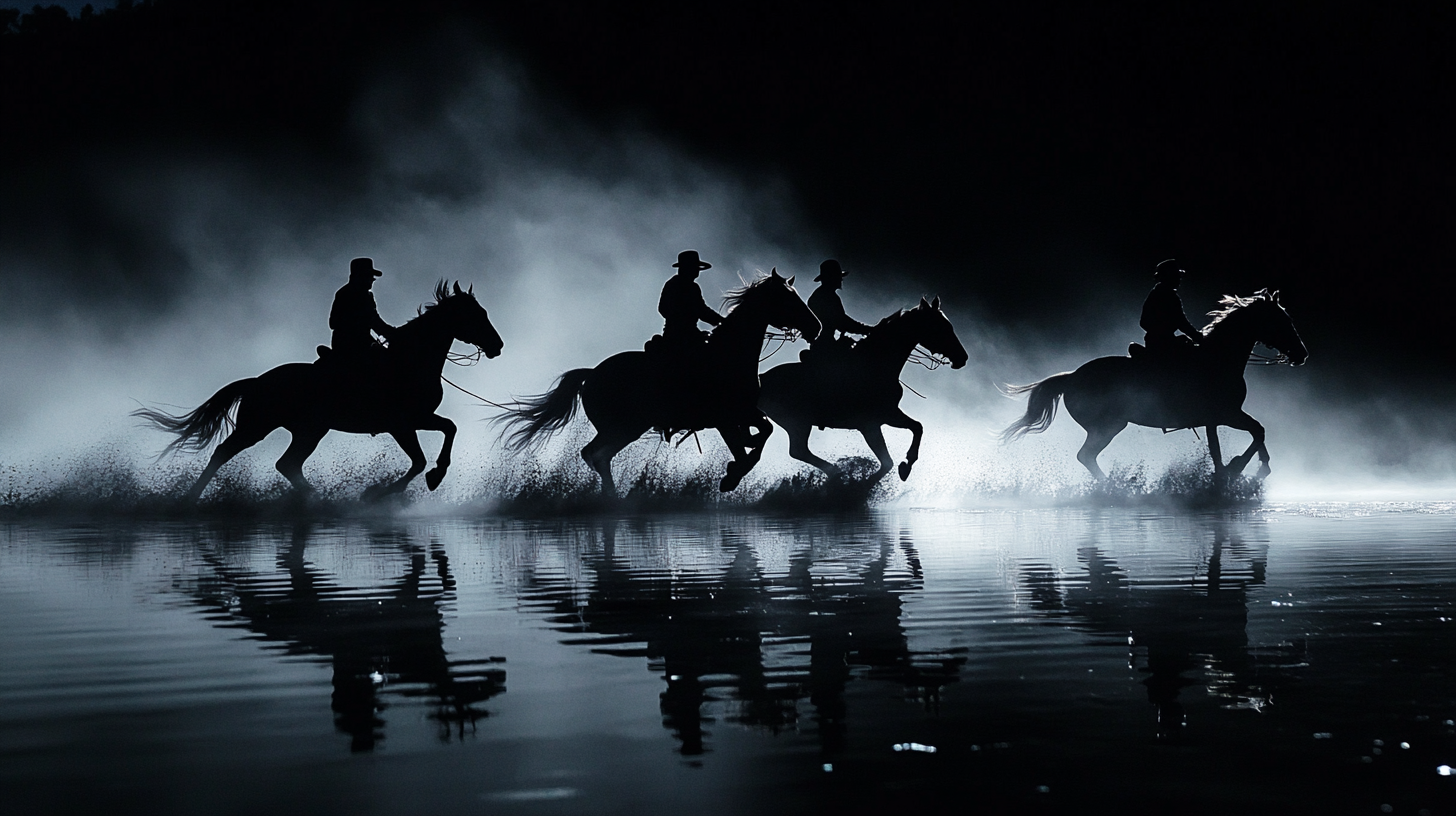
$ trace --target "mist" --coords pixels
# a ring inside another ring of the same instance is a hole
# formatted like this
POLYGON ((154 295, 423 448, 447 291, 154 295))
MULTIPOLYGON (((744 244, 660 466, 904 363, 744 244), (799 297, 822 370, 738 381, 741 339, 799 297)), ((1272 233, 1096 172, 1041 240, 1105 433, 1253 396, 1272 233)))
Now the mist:
MULTIPOLYGON (((201 468, 205 455, 153 460, 167 440, 127 416, 141 404, 192 408, 225 384, 288 362, 312 360, 316 344, 329 343, 328 308, 353 256, 369 256, 384 273, 374 289, 383 319, 397 326, 415 315, 440 279, 471 286, 505 341, 502 357, 444 373, 458 385, 494 402, 545 391, 558 374, 640 346, 661 328, 656 298, 679 250, 694 248, 713 265, 698 281, 712 306, 723 292, 776 268, 808 296, 821 259, 837 256, 849 272, 843 297, 850 314, 867 323, 938 293, 936 283, 955 275, 962 290, 1020 272, 1014 264, 969 260, 964 269, 866 268, 843 256, 801 210, 800 191, 771 171, 720 164, 629 120, 593 123, 545 94, 523 68, 500 57, 473 52, 456 60, 470 70, 447 81, 420 67, 380 75, 355 102, 350 139, 366 160, 344 178, 309 167, 306 157, 284 150, 242 153, 208 148, 107 150, 75 158, 88 182, 79 229, 0 241, 0 274, 7 291, 0 339, 9 353, 0 395, 0 441, 9 494, 38 490, 101 465, 129 470, 157 490, 201 468)), ((904 409, 927 425, 922 458, 908 483, 889 492, 914 506, 1050 494, 1088 479, 1073 457, 1083 433, 1066 415, 1046 434, 1003 447, 992 438, 1025 408, 999 394, 997 384, 1035 381, 1099 356, 1120 354, 1135 339, 1141 290, 1121 286, 1088 305, 1089 320, 1053 333, 999 320, 979 302, 942 303, 971 357, 964 370, 906 368, 904 409)), ((1456 479, 1451 450, 1410 442, 1439 426, 1438 439, 1453 439, 1449 415, 1386 402, 1333 401, 1312 386, 1309 369, 1322 363, 1319 347, 1305 369, 1250 369, 1248 411, 1265 423, 1275 471, 1266 494, 1273 498, 1448 494, 1456 479)), ((448 386, 439 412, 460 424, 454 467, 435 501, 475 498, 508 461, 498 448, 489 407, 448 386)), ((304 469, 322 489, 342 489, 404 468, 406 460, 391 440, 333 433, 304 469)), ((1205 442, 1191 433, 1128 428, 1103 455, 1109 472, 1150 474, 1207 457, 1205 442)), ((683 472, 714 465, 724 454, 715 433, 670 449, 649 437, 630 448, 618 467, 653 466, 683 472)), ((287 440, 277 432, 224 469, 263 486, 283 484, 271 467, 287 440)), ((801 471, 778 430, 746 491, 801 471)), ((1068 277, 1119 277, 1111 262, 1072 244, 1055 252, 1068 277)), ((857 433, 824 430, 810 442, 826 458, 870 455, 857 433)), ((541 455, 584 474, 570 432, 541 455)), ((1224 430, 1225 455, 1242 451, 1248 436, 1224 430)), ((887 429, 892 455, 902 456, 910 434, 887 429)), ((803 342, 779 350, 763 367, 794 360, 803 342)), ((1184 292, 1190 316, 1200 313, 1205 292, 1184 292)), ((440 436, 423 433, 426 452, 433 460, 440 436)), ((448 37, 435 48, 465 48, 448 37)))

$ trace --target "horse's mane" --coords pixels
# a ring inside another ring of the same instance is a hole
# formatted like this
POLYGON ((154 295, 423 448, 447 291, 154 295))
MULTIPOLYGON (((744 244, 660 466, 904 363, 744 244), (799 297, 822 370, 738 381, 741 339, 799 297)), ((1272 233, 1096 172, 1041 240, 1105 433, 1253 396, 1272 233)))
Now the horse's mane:
POLYGON ((728 291, 722 301, 725 311, 730 311, 740 305, 745 298, 752 292, 763 287, 770 282, 775 280, 784 281, 784 279, 770 275, 758 277, 759 278, 740 287, 728 291))
POLYGON ((1266 289, 1262 289, 1250 296, 1244 297, 1228 294, 1224 295, 1217 303, 1222 307, 1206 313, 1214 319, 1202 330, 1205 335, 1219 324, 1236 312, 1241 309, 1262 301, 1275 302, 1275 294, 1266 289))

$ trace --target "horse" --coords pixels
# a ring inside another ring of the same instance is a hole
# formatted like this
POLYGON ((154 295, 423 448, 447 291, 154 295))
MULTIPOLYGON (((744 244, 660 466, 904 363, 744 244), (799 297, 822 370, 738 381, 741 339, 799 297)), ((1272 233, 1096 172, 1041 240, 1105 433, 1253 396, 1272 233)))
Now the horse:
POLYGON ((1271 473, 1263 426, 1241 408, 1248 391, 1242 374, 1256 343, 1262 343, 1280 353, 1272 360, 1301 366, 1309 355, 1277 293, 1265 289, 1249 297, 1225 296, 1218 302, 1222 308, 1209 313, 1215 319, 1202 330, 1202 342, 1187 351, 1187 360, 1160 361, 1125 357, 1105 357, 1092 360, 1072 372, 1059 373, 1033 384, 1006 388, 1008 395, 1029 394, 1027 412, 999 435, 1004 443, 1048 429, 1055 416, 1058 402, 1065 395, 1068 413, 1087 431, 1087 438, 1076 457, 1099 481, 1107 477, 1097 463, 1097 456, 1128 423, 1168 430, 1205 427, 1216 477, 1224 479, 1241 474, 1256 452, 1262 462, 1256 478, 1262 479, 1271 473), (1221 425, 1250 433, 1254 439, 1248 450, 1224 465, 1216 427, 1221 425))
POLYGON ((401 478, 365 493, 368 499, 401 492, 428 464, 417 435, 418 430, 441 431, 445 438, 434 468, 425 476, 428 488, 435 491, 447 472, 457 426, 450 420, 434 413, 443 398, 442 370, 455 339, 476 346, 488 359, 500 355, 504 343, 471 290, 462 291, 456 282, 452 292, 442 279, 435 288, 435 302, 394 332, 389 347, 367 363, 346 368, 344 361, 328 358, 312 363, 290 363, 226 385, 192 412, 177 417, 151 408, 134 411, 133 415, 177 437, 164 449, 164 455, 179 449, 203 451, 227 427, 233 431, 217 446, 202 473, 186 494, 187 501, 196 501, 222 465, 281 426, 292 432, 292 442, 275 466, 302 496, 314 490, 302 473, 302 465, 330 429, 353 433, 389 433, 410 458, 410 467, 401 478), (229 416, 236 405, 236 419, 229 416))
POLYGON ((842 477, 841 469, 812 453, 807 445, 813 426, 857 429, 879 459, 880 469, 871 479, 880 480, 894 467, 880 426, 910 429, 914 438, 898 470, 901 480, 907 479, 918 456, 924 426, 898 408, 903 391, 898 377, 917 345, 950 359, 953 370, 964 367, 969 356, 942 311, 938 297, 931 303, 922 298, 917 308, 898 311, 880 321, 865 338, 837 359, 792 363, 774 367, 762 375, 759 408, 787 431, 790 456, 817 467, 833 480, 842 477))
POLYGON ((730 310, 700 353, 628 351, 611 356, 593 368, 574 369, 561 375, 549 392, 516 400, 496 420, 506 425, 503 434, 507 449, 518 451, 535 447, 570 423, 579 404, 598 433, 581 451, 581 456, 600 477, 603 496, 617 496, 610 463, 616 454, 650 430, 659 429, 666 440, 673 433, 716 428, 733 456, 719 485, 720 492, 732 491, 757 462, 773 426, 757 408, 759 390, 758 361, 767 326, 816 336, 820 322, 801 300, 790 279, 775 271, 729 294, 724 300, 730 310))

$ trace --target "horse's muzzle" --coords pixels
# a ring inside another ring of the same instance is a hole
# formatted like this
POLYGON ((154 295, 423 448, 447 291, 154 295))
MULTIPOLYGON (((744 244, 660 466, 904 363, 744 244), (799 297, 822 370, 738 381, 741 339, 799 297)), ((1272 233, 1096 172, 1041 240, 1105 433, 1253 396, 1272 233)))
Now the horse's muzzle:
POLYGON ((493 350, 484 350, 484 354, 486 358, 491 359, 498 357, 501 353, 501 349, 497 349, 493 350))

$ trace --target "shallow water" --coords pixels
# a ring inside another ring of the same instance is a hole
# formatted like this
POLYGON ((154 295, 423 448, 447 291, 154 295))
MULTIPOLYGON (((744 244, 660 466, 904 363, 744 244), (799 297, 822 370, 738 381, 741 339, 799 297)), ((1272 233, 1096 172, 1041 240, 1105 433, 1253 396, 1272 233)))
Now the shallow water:
POLYGON ((1197 515, 1129 510, 885 511, 848 516, 694 515, 536 522, 505 520, 330 520, 311 523, 10 523, 0 527, 0 784, 8 812, 436 812, 441 813, 872 812, 946 804, 982 812, 1456 813, 1456 728, 1456 512, 1451 505, 1292 505, 1197 515))

